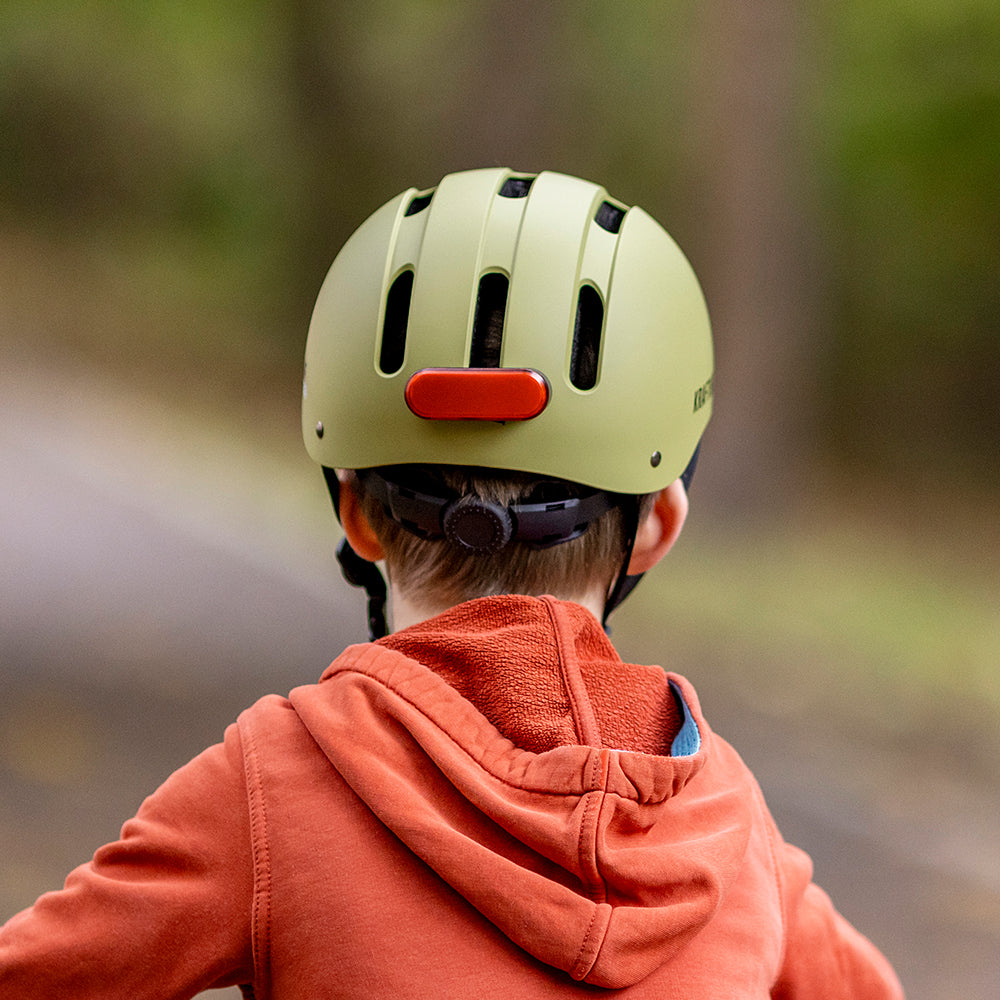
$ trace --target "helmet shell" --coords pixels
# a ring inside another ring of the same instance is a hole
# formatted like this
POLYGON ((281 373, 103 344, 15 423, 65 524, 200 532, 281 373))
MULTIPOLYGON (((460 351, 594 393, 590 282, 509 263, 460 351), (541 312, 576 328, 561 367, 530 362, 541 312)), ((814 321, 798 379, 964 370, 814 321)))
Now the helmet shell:
POLYGON ((303 434, 310 457, 326 467, 355 468, 414 463, 471 465, 556 477, 615 492, 638 494, 656 491, 676 479, 692 457, 711 414, 713 352, 707 308, 694 272, 673 239, 641 208, 620 206, 597 184, 549 171, 532 178, 502 168, 448 174, 432 192, 406 191, 379 209, 352 235, 334 261, 320 291, 309 330, 303 393, 303 434), (410 376, 426 368, 469 368, 480 280, 491 273, 509 278, 499 359, 501 368, 531 369, 542 374, 550 386, 547 406, 532 419, 500 421, 424 419, 410 410, 403 395, 410 376), (574 374, 574 346, 582 290, 597 307, 599 342, 596 370, 582 388, 574 374), (413 275, 404 339, 387 364, 382 342, 390 288, 407 271, 413 275))

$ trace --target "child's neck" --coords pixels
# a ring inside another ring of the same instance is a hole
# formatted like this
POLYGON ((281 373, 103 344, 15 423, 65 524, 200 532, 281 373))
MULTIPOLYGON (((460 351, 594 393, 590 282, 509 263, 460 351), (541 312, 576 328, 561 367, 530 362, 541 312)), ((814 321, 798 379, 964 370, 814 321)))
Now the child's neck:
MULTIPOLYGON (((389 607, 390 611, 389 615, 391 631, 398 632, 447 611, 452 605, 447 602, 439 602, 415 603, 390 583, 389 591, 390 597, 389 607)), ((589 595, 577 596, 552 595, 565 600, 572 601, 588 609, 598 621, 602 620, 604 599, 599 592, 593 592, 589 595)))

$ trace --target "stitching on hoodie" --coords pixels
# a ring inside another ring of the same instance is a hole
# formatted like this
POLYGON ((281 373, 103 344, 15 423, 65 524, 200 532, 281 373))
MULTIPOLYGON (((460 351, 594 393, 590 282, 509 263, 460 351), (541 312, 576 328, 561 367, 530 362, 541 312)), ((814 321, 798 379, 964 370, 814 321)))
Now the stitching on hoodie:
POLYGON ((267 821, 262 778, 258 761, 255 735, 251 721, 245 716, 238 719, 241 736, 245 745, 243 757, 250 815, 254 864, 254 896, 252 912, 255 976, 264 980, 265 990, 269 989, 267 984, 271 935, 270 895, 271 891, 271 868, 267 838, 267 821))
POLYGON ((769 856, 779 900, 779 917, 781 924, 781 949, 777 966, 779 977, 784 966, 788 943, 788 931, 786 917, 786 909, 787 903, 785 886, 781 868, 778 862, 775 840, 775 828, 770 818, 762 792, 756 780, 751 777, 751 789, 766 832, 769 856))
POLYGON ((590 769, 589 783, 592 789, 585 794, 586 802, 577 840, 577 855, 582 873, 585 866, 593 871, 584 873, 584 881, 587 892, 592 901, 603 903, 607 901, 607 885, 601 873, 597 860, 597 850, 593 845, 596 840, 596 826, 599 821, 601 809, 607 794, 607 750, 594 752, 590 769))
POLYGON ((612 907, 606 903, 595 904, 590 921, 582 939, 580 948, 569 971, 571 977, 581 982, 591 973, 598 962, 603 944, 607 937, 610 925, 612 907), (594 936, 594 929, 599 917, 605 913, 609 914, 604 921, 604 928, 599 942, 591 943, 594 936), (584 955, 589 950, 593 952, 592 957, 586 967, 581 968, 584 955))
MULTIPOLYGON (((585 793, 584 797, 586 800, 579 828, 577 842, 577 858, 583 868, 585 845, 585 838, 590 826, 591 815, 596 805, 594 790, 585 793)), ((596 759, 589 769, 591 773, 588 777, 588 783, 592 789, 596 779, 596 759)), ((588 884, 588 889, 592 888, 588 884)))
POLYGON ((579 969, 582 959, 590 941, 591 935, 598 916, 599 909, 599 905, 595 905, 592 914, 591 919, 582 938, 580 947, 574 960, 571 966, 570 973, 574 979, 582 980, 593 967, 594 961, 587 968, 582 970, 579 969))

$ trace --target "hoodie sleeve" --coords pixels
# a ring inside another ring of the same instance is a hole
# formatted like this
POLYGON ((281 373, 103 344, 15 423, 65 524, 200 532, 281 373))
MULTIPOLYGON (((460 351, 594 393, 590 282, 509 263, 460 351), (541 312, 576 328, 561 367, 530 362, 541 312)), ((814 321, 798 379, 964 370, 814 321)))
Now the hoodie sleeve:
POLYGON ((47 893, 0 929, 0 995, 7 1000, 49 1000, 54 997, 174 1000, 193 996, 204 989, 252 981, 250 918, 253 883, 250 825, 238 729, 231 725, 223 743, 209 749, 172 775, 123 827, 120 840, 100 848, 89 863, 71 872, 62 891, 47 893))
POLYGON ((812 862, 806 854, 793 846, 779 842, 777 846, 779 874, 783 884, 786 931, 786 945, 783 965, 771 994, 773 1000, 903 1000, 903 992, 895 973, 883 955, 836 911, 827 895, 812 881, 812 862))

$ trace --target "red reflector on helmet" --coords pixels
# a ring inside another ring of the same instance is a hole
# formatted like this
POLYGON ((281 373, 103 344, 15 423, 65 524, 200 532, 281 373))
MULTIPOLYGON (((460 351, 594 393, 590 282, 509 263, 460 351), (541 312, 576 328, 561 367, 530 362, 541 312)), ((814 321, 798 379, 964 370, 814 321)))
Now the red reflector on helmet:
POLYGON ((550 387, 542 374, 530 369, 480 368, 456 369, 422 369, 411 376, 405 388, 405 400, 411 411, 421 418, 433 420, 481 420, 492 421, 525 420, 536 416, 547 406, 550 387))

